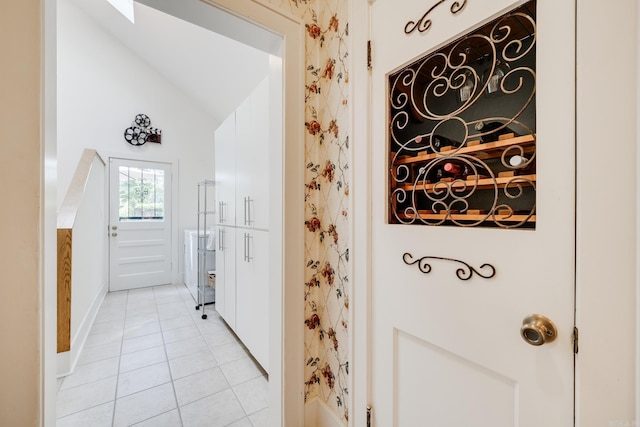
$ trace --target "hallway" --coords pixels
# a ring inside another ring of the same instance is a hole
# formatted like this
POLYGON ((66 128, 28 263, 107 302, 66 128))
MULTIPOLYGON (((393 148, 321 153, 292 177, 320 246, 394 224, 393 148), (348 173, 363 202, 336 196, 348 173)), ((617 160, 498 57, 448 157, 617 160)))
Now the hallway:
POLYGON ((255 427, 267 425, 268 378, 249 355, 243 346, 218 315, 213 306, 206 306, 207 320, 201 320, 201 311, 194 310, 194 302, 186 287, 179 285, 166 285, 107 294, 90 333, 74 373, 58 381, 57 427, 80 426, 211 426, 255 427))

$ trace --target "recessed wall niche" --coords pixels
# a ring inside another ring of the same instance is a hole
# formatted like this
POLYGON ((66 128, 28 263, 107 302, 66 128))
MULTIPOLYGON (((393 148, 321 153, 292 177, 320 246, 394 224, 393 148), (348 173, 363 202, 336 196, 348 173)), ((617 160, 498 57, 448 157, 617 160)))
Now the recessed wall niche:
POLYGON ((415 225, 518 228, 534 229, 536 218, 536 70, 536 4, 533 0, 507 13, 442 48, 423 57, 389 76, 389 223, 415 225))

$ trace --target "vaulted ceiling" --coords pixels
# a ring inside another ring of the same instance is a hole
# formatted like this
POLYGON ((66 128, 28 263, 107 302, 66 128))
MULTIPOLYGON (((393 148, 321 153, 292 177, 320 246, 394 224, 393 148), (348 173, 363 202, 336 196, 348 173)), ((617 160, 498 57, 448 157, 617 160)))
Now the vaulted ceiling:
POLYGON ((216 123, 221 123, 268 73, 269 53, 277 51, 279 37, 232 15, 196 0, 140 0, 146 4, 134 1, 135 25, 130 22, 105 0, 69 0, 88 16, 141 59, 147 63, 208 113, 216 123), (172 15, 181 16, 189 22, 172 15))

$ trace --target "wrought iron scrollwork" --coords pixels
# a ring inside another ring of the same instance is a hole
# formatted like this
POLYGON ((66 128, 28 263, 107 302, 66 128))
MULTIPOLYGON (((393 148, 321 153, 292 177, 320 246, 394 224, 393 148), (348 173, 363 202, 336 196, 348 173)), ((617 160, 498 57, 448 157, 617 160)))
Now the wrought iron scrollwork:
POLYGON ((427 274, 432 271, 431 260, 439 260, 457 263, 463 266, 457 269, 456 270, 456 275, 460 280, 467 281, 475 274, 485 279, 489 279, 495 276, 496 272, 495 268, 493 265, 486 263, 483 264, 477 269, 465 262, 460 260, 450 258, 431 256, 424 256, 415 260, 412 254, 408 253, 403 253, 403 262, 408 265, 417 265, 418 268, 422 273, 427 274), (484 274, 479 270, 485 270, 484 274))
MULTIPOLYGON (((390 208, 389 222, 403 224, 475 226, 522 227, 535 228, 536 157, 535 110, 536 77, 535 64, 536 29, 534 0, 397 72, 389 78, 390 208), (458 174, 441 172, 448 164, 464 170, 458 174)), ((418 22, 408 22, 406 29, 425 31, 431 24, 426 16, 442 2, 435 4, 418 22)), ((466 6, 465 0, 456 2, 450 7, 453 14, 466 6)))
MULTIPOLYGON (((417 30, 421 33, 428 31, 432 25, 432 20, 428 18, 428 17, 432 11, 442 4, 448 0, 439 0, 425 12, 423 16, 417 21, 408 21, 404 28, 404 33, 409 34, 417 30)), ((462 11, 465 7, 467 3, 467 0, 460 1, 456 1, 451 5, 450 10, 451 14, 456 14, 462 11)))

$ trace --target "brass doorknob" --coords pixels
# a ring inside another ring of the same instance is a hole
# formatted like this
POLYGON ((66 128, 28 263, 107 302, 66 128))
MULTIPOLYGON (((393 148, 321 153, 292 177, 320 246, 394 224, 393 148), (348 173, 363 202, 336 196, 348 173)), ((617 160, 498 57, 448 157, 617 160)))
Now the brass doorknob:
POLYGON ((552 321, 544 316, 537 314, 532 314, 524 318, 520 332, 523 339, 528 343, 535 346, 539 346, 553 341, 557 335, 557 330, 552 321))

